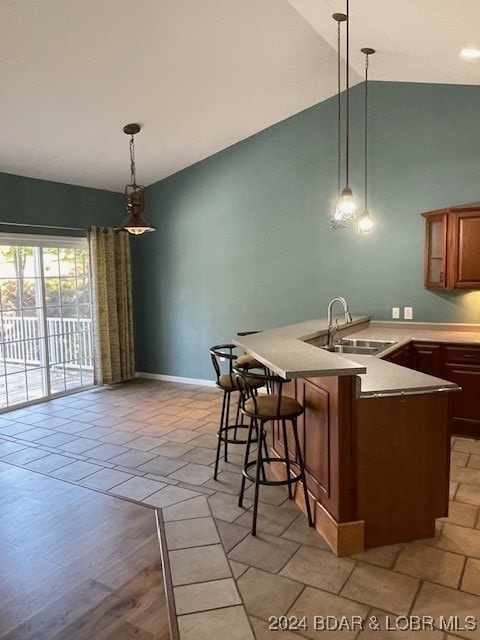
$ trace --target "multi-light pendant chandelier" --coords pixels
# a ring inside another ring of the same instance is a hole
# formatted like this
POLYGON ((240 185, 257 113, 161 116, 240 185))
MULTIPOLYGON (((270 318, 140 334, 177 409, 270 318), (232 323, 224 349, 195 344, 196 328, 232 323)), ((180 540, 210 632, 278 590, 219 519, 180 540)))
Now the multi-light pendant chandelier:
MULTIPOLYGON (((349 80, 350 60, 349 23, 349 0, 346 0, 346 14, 336 12, 332 17, 337 23, 337 111, 338 155, 338 198, 331 217, 330 227, 335 229, 347 227, 351 221, 356 220, 356 205, 349 182, 350 120, 350 84, 349 80), (345 150, 344 154, 345 162, 345 186, 341 190, 342 130, 341 83, 341 25, 344 21, 346 25, 345 70, 345 150)), ((364 138, 365 186, 365 209, 358 221, 357 230, 364 235, 372 232, 372 220, 367 208, 367 175, 368 143, 367 127, 368 121, 368 90, 367 86, 368 80, 368 56, 374 53, 374 49, 364 48, 360 51, 366 54, 365 77, 365 134, 364 138)))
POLYGON ((124 133, 130 136, 130 158, 131 180, 129 184, 125 186, 126 206, 128 214, 121 228, 134 235, 140 235, 146 232, 156 231, 143 216, 143 212, 145 203, 145 187, 136 183, 135 150, 134 135, 138 133, 141 128, 139 124, 133 123, 126 125, 123 129, 124 133))

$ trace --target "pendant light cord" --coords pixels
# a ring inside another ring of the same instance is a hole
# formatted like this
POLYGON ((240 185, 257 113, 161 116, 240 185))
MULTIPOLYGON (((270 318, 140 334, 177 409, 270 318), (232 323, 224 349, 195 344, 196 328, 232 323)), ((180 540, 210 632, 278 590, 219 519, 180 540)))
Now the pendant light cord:
POLYGON ((338 197, 340 197, 341 189, 341 22, 338 20, 337 27, 337 121, 338 143, 337 155, 338 157, 337 169, 338 173, 338 197))
POLYGON ((131 184, 135 186, 136 186, 136 181, 135 158, 135 153, 134 136, 132 133, 130 141, 130 152, 131 184))
POLYGON ((367 195, 368 191, 367 186, 368 172, 367 168, 368 162, 368 76, 369 56, 368 52, 365 56, 365 101, 364 124, 364 177, 365 195, 364 199, 365 203, 365 211, 369 210, 368 209, 367 202, 367 195))
POLYGON ((349 0, 346 0, 346 13, 347 17, 346 22, 346 152, 345 163, 346 183, 346 187, 349 187, 349 26, 350 22, 349 7, 349 0))

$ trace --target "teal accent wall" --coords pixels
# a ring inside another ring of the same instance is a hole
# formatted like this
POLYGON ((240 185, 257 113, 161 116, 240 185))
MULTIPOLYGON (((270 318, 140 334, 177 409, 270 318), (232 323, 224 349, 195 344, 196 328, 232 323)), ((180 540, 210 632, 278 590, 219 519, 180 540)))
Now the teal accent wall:
MULTIPOLYGON (((480 87, 372 82, 370 86, 370 121, 369 208, 377 224, 372 236, 360 237, 354 229, 329 230, 329 213, 335 200, 337 180, 336 137, 336 99, 328 100, 147 188, 147 217, 158 229, 135 242, 133 251, 137 355, 137 371, 207 379, 213 378, 207 349, 213 344, 229 341, 237 331, 269 328, 325 315, 329 298, 343 294, 354 314, 369 314, 378 319, 390 319, 391 306, 414 306, 414 321, 480 322, 480 293, 434 293, 423 289, 423 211, 480 200, 480 87)), ((363 84, 351 92, 351 185, 358 202, 363 206, 363 84)))
MULTIPOLYGON (((123 194, 101 190, 0 173, 0 221, 30 224, 78 227, 87 227, 93 225, 118 226, 126 215, 123 194)), ((0 232, 33 233, 56 235, 82 235, 79 233, 57 230, 28 228, 0 225, 0 232)))

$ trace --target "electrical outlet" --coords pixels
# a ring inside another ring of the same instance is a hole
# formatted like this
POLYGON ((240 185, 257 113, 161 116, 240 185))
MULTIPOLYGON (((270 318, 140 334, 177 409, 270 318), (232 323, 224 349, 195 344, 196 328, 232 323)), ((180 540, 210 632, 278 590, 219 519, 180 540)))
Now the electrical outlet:
POLYGON ((412 320, 413 318, 413 307, 404 307, 404 319, 408 320, 412 320))
POLYGON ((392 307, 392 319, 400 319, 400 308, 398 307, 392 307))

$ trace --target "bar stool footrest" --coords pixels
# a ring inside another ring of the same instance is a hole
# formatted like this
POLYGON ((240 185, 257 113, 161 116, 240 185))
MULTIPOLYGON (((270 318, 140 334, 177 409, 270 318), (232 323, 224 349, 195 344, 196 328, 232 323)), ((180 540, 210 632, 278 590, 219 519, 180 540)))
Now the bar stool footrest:
MULTIPOLYGON (((289 479, 279 480, 267 480, 259 479, 258 483, 261 485, 272 486, 284 486, 297 481, 303 480, 303 475, 301 472, 298 474, 293 476, 289 479)), ((299 463, 292 459, 272 457, 266 457, 261 461, 269 463, 276 462, 281 462, 285 463, 289 462, 290 466, 300 469, 299 463)), ((254 466, 256 469, 257 462, 256 460, 247 463, 242 472, 247 479, 253 483, 256 483, 256 478, 247 471, 254 466)))
MULTIPOLYGON (((230 425, 226 427, 222 427, 216 434, 219 439, 223 442, 231 444, 246 444, 248 441, 248 432, 249 426, 242 424, 238 424, 236 425, 230 425), (230 431, 236 431, 241 430, 248 431, 244 439, 238 438, 235 434, 233 437, 229 437, 230 431)), ((251 439, 251 442, 254 443, 258 442, 257 437, 251 439)))

